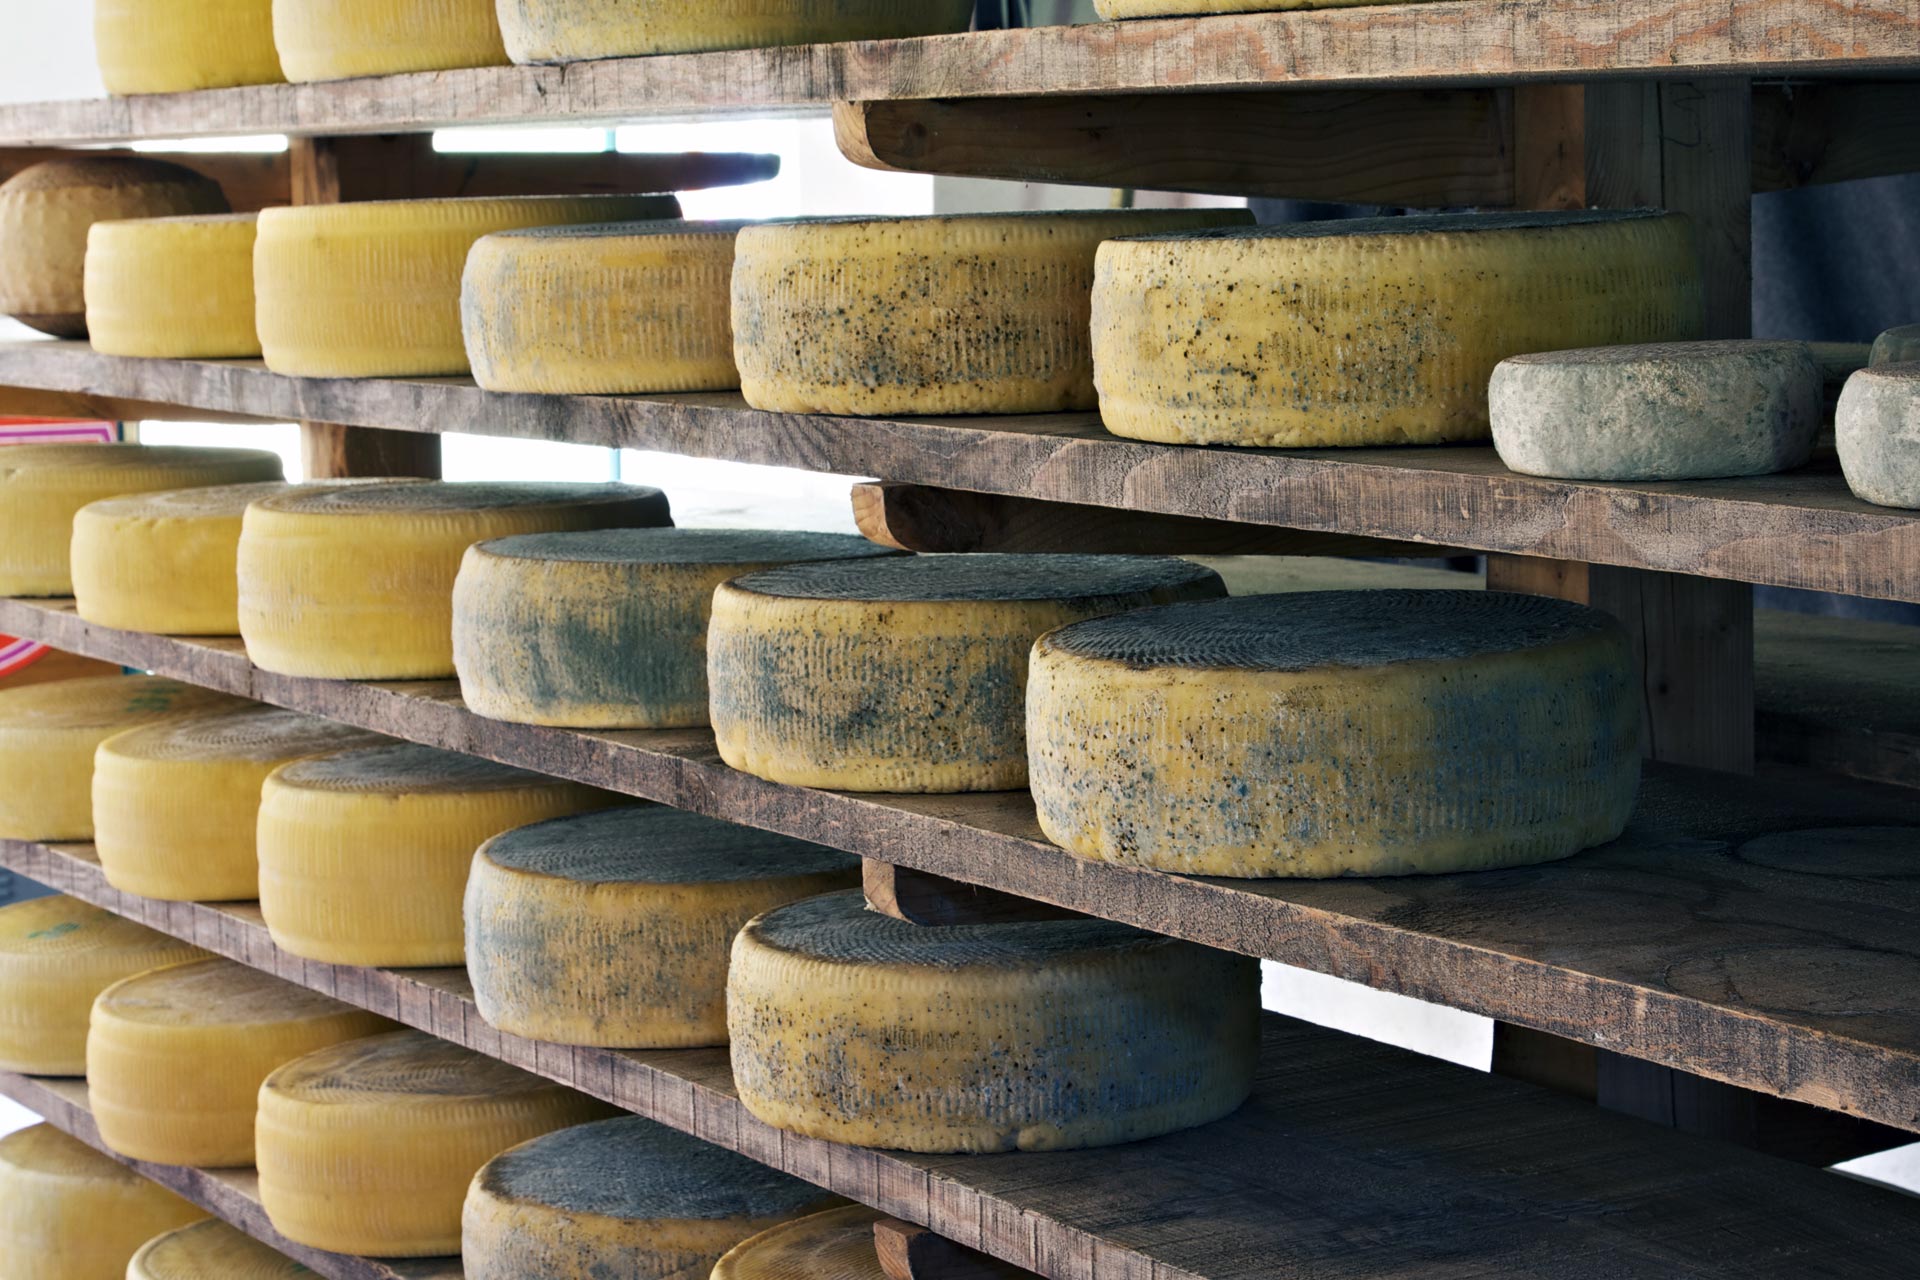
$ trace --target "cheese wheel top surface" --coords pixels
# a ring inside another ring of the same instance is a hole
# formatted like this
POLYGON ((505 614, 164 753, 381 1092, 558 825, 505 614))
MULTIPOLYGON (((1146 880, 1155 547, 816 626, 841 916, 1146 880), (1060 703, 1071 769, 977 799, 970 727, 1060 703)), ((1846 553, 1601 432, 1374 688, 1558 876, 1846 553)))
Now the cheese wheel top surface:
POLYGON ((340 1043, 312 1053, 276 1069, 262 1088, 309 1106, 361 1106, 401 1099, 441 1099, 451 1104, 473 1101, 493 1102, 511 1095, 561 1089, 557 1085, 507 1064, 418 1031, 404 1030, 340 1043))
POLYGON ((12 194, 80 188, 105 189, 175 183, 217 187, 217 183, 192 169, 170 162, 142 157, 108 156, 76 156, 45 161, 25 168, 0 185, 0 192, 12 194))
POLYGON ((770 562, 878 558, 903 553, 856 535, 817 532, 665 527, 525 534, 478 543, 480 551, 498 558, 567 563, 692 565, 705 564, 766 564, 770 562))
POLYGON ((712 238, 735 237, 743 228, 757 224, 750 220, 693 220, 669 218, 520 228, 494 233, 491 239, 511 241, 552 241, 559 242, 575 240, 676 238, 712 238))
POLYGON ((202 227, 234 227, 257 224, 259 212, 202 213, 106 220, 92 224, 89 236, 163 236, 175 229, 183 230, 202 227))
POLYGON ((460 753, 408 743, 391 743, 327 754, 293 762, 276 771, 272 778, 277 784, 313 791, 345 793, 459 793, 568 785, 558 779, 460 753))
MULTIPOLYGON (((98 951, 121 952, 150 947, 163 951, 172 948, 188 954, 196 950, 161 933, 102 909, 58 893, 0 907, 0 955, 16 956, 46 962, 98 951)), ((155 963, 166 962, 157 956, 155 963)))
POLYGON ((144 719, 243 704, 241 699, 162 677, 138 675, 93 677, 51 682, 0 692, 0 729, 49 730, 107 728, 124 723, 130 727, 144 719))
POLYGON ((300 1264, 221 1221, 212 1219, 156 1237, 141 1249, 129 1265, 128 1280, 291 1280, 316 1274, 300 1264))
POLYGON ((333 205, 281 206, 262 211, 263 225, 270 223, 278 230, 322 233, 371 226, 387 234, 401 234, 413 229, 442 230, 450 220, 470 218, 477 224, 499 222, 504 214, 537 217, 549 209, 560 213, 597 206, 616 218, 627 212, 652 220, 673 218, 676 208, 672 194, 633 193, 616 195, 531 195, 455 197, 361 201, 333 205))
POLYGON ((897 557, 852 563, 830 562, 798 564, 761 571, 732 580, 731 588, 760 595, 798 599, 874 602, 942 602, 1060 600, 1134 594, 1189 585, 1214 577, 1212 569, 1173 557, 985 554, 897 557))
POLYGON ((873 1228, 883 1215, 860 1204, 819 1213, 771 1228, 741 1243, 721 1259, 712 1273, 712 1280, 856 1280, 886 1280, 876 1252, 873 1228))
POLYGON ((1504 363, 1556 367, 1613 366, 1639 365, 1654 366, 1668 365, 1689 370, 1704 361, 1811 356, 1810 344, 1798 341, 1738 339, 1661 343, 1646 343, 1520 354, 1509 357, 1504 363))
POLYGON ((289 492, 256 502, 259 509, 290 515, 343 516, 409 514, 424 515, 510 508, 573 507, 601 504, 610 505, 661 499, 665 496, 656 488, 610 483, 534 482, 425 482, 389 485, 296 487, 289 492))
POLYGON ((1589 209, 1564 211, 1515 211, 1487 213, 1426 214, 1412 216, 1317 220, 1249 226, 1216 227, 1132 237, 1119 237, 1124 243, 1288 239, 1363 239, 1367 237, 1458 232, 1468 234, 1616 223, 1673 216, 1659 209, 1589 209))
POLYGON ((483 852, 496 866, 587 883, 690 884, 819 874, 858 867, 855 856, 812 843, 660 805, 615 808, 546 821, 504 833, 487 842, 483 852))
POLYGON ((231 960, 215 957, 155 969, 129 977, 104 990, 95 1005, 95 1018, 104 1015, 120 1021, 163 1027, 244 1026, 266 1022, 283 1023, 313 1019, 331 1019, 353 1010, 341 1002, 231 960))
POLYGON ((0 1137, 0 1162, 24 1171, 61 1178, 78 1178, 119 1183, 131 1186, 149 1185, 146 1178, 46 1123, 39 1123, 0 1137))
POLYGON ((176 719, 131 729, 108 740, 103 749, 116 757, 160 761, 195 761, 228 760, 265 762, 345 749, 357 745, 383 745, 383 736, 315 716, 275 707, 251 706, 176 719))
POLYGON ((295 490, 298 486, 284 482, 262 482, 250 484, 220 485, 129 494, 99 500, 82 509, 92 516, 119 519, 149 518, 158 520, 233 517, 242 516, 248 504, 295 490))
POLYGON ((264 450, 113 443, 105 444, 32 444, 8 446, 0 456, 0 484, 43 484, 56 487, 75 472, 85 473, 90 484, 117 473, 135 482, 150 474, 196 468, 258 468, 278 477, 281 464, 278 455, 264 450))
POLYGON ((862 891, 852 890, 815 897, 767 912, 749 923, 743 932, 758 945, 819 960, 866 965, 912 966, 951 971, 975 968, 1002 969, 1012 965, 1057 963, 1077 955, 1181 944, 1161 935, 1100 919, 1071 919, 932 926, 919 925, 868 911, 862 891))

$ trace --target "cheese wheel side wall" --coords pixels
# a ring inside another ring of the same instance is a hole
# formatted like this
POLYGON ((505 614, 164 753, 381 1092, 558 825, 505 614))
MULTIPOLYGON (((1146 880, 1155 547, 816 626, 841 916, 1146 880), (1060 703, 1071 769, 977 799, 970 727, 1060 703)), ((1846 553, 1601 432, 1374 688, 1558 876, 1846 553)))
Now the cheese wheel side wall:
POLYGON ((273 41, 272 0, 93 0, 93 28, 96 57, 105 89, 112 95, 166 93, 285 81, 273 41))
POLYGON ((273 39, 287 80, 301 82, 401 73, 504 65, 508 62, 492 0, 272 0, 273 39))
POLYGON ((556 62, 596 58, 696 52, 856 40, 883 40, 965 31, 973 14, 972 0, 786 0, 775 6, 760 0, 653 0, 641 7, 615 0, 500 0, 499 14, 508 52, 516 63, 556 62))
POLYGON ((133 1255, 152 1237, 205 1218, 203 1210, 44 1123, 0 1138, 0 1274, 11 1280, 122 1280, 133 1255), (23 1158, 30 1148, 60 1147, 59 1168, 48 1167, 53 1161, 23 1158))
POLYGON ((261 350, 256 330, 252 259, 257 218, 252 214, 213 217, 152 219, 94 223, 88 235, 83 281, 89 339, 95 350, 108 355, 186 359, 259 357, 261 350))

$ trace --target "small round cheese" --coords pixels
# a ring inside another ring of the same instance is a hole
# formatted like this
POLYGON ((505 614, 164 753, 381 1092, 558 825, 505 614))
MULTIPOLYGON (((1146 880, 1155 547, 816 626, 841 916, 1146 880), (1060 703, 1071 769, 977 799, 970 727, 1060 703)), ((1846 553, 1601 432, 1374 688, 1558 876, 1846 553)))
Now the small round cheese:
POLYGON ((116 95, 168 93, 244 85, 278 83, 284 80, 273 41, 272 0, 93 0, 93 29, 96 58, 106 92, 116 95))
POLYGON ((1639 775, 1639 683, 1625 629, 1606 613, 1558 600, 1502 593, 1394 590, 1273 595, 1156 609, 1072 626, 1043 636, 1033 650, 1026 714, 1033 788, 1041 829, 1055 843, 1080 857, 1199 875, 1285 877, 1435 873, 1518 865, 1559 858, 1617 837, 1629 816, 1639 775))
POLYGON ((152 1237, 206 1217, 203 1210, 47 1124, 36 1124, 0 1138, 0 1273, 8 1280, 120 1280, 136 1252, 152 1237))
POLYGON ((1023 715, 1027 654, 1035 637, 1062 624, 1152 604, 1225 595, 1217 574, 1188 561, 1151 557, 982 554, 798 565, 742 576, 716 590, 707 643, 712 724, 721 756, 730 766, 774 781, 830 789, 890 792, 945 792, 1012 789, 1026 785, 1027 767, 1023 715))
POLYGON ((252 258, 258 214, 244 213, 97 222, 90 229, 85 257, 84 286, 88 335, 94 349, 101 354, 136 357, 213 358, 258 357, 261 351, 256 332, 252 258))
POLYGON ((516 723, 595 728, 699 727, 708 724, 706 641, 714 589, 731 577, 788 563, 896 555, 891 549, 851 535, 748 530, 659 528, 529 535, 480 543, 467 550, 453 592, 453 654, 466 707, 482 716, 516 723))
POLYGON ((260 1087, 255 1146, 260 1198, 273 1227, 296 1244, 343 1253, 383 1257, 438 1256, 460 1252, 462 1204, 479 1168, 501 1152, 553 1130, 605 1117, 611 1109, 587 1097, 495 1060, 416 1031, 404 1030, 320 1049, 274 1071, 260 1087))
POLYGON ((859 859, 816 845, 658 805, 613 809, 538 824, 501 834, 482 846, 474 859, 465 902, 467 964, 477 1006, 488 1023, 522 1037, 567 1044, 640 1048, 711 1046, 726 1043, 726 975, 731 939, 750 918, 784 903, 860 884, 859 859))
POLYGON ((1872 366, 1851 376, 1842 391, 1835 417, 1836 445, 1845 478, 1854 495, 1870 503, 1899 508, 1920 508, 1920 359, 1912 362, 1872 366))
POLYGON ((153 1238, 135 1254, 126 1271, 126 1280, 309 1280, 316 1273, 219 1220, 209 1220, 153 1238))
POLYGON ((851 1205, 821 1212, 767 1230, 735 1246, 715 1264, 709 1280, 863 1280, 888 1280, 876 1253, 874 1227, 885 1215, 863 1205, 851 1205))
POLYGON ((1872 344, 1869 360, 1870 366, 1920 361, 1920 324, 1893 328, 1881 333, 1872 344))
POLYGON ((1512 356, 1495 367, 1488 390, 1493 437, 1502 462, 1519 473, 1577 480, 1660 481, 1754 475, 1786 470, 1806 463, 1824 414, 1824 373, 1805 343, 1785 341, 1709 341, 1603 347, 1512 356))
POLYGON ((479 1171, 466 1195, 462 1231, 463 1280, 597 1280, 608 1277, 654 1280, 705 1278, 721 1255, 751 1235, 839 1201, 839 1197, 747 1158, 634 1115, 559 1130, 498 1155, 479 1171))
POLYGON ((272 0, 273 39, 287 80, 298 82, 343 79, 403 73, 505 65, 508 61, 491 0, 272 0))
POLYGON ((866 40, 882 40, 967 31, 973 12, 972 0, 779 0, 650 0, 637 6, 628 0, 500 0, 499 15, 507 50, 516 64, 866 40))

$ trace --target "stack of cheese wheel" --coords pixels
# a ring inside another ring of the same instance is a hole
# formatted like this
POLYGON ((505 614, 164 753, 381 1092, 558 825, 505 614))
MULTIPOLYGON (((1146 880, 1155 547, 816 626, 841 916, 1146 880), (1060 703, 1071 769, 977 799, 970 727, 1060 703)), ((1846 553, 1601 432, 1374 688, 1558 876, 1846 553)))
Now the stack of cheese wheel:
POLYGON ((274 943, 297 956, 336 964, 407 967, 457 965, 463 961, 462 907, 468 871, 477 847, 505 830, 601 806, 610 798, 590 788, 456 753, 406 743, 355 749, 288 763, 271 774, 263 785, 257 832, 260 905, 274 943))
POLYGON ((244 213, 97 222, 89 232, 83 270, 87 333, 95 350, 107 355, 180 358, 237 358, 261 355, 255 324, 253 253, 258 214, 244 213))
POLYGON ((105 676, 61 681, 0 691, 0 797, 0 838, 47 841, 89 839, 94 835, 91 784, 96 747, 107 738, 131 728, 192 713, 233 709, 246 704, 241 699, 154 676, 105 676))
POLYGON ((119 444, 10 445, 0 464, 0 596, 55 596, 71 594, 70 552, 76 514, 89 503, 121 495, 194 487, 280 481, 283 473, 279 456, 265 451, 119 444))
POLYGON ((239 629, 252 662, 267 670, 289 675, 353 679, 447 678, 455 674, 452 647, 452 593, 463 555, 474 542, 522 533, 671 525, 667 499, 656 489, 614 484, 425 482, 343 487, 322 486, 256 501, 246 510, 237 555, 239 629))
POLYGON ((893 792, 942 792, 1009 789, 1025 785, 1027 774, 1023 706, 1028 651, 1039 634, 1066 623, 1154 604, 1224 595, 1224 586, 1214 572, 1187 561, 1149 557, 981 554, 794 565, 735 578, 716 590, 707 643, 711 717, 720 753, 728 765, 778 782, 832 789, 893 792))
POLYGON ((0 908, 0 1069, 37 1075, 74 1076, 84 1074, 90 1009, 100 992, 127 977, 158 967, 204 958, 204 951, 99 908, 54 894, 0 908))
POLYGON ((1499 360, 1524 352, 1699 339, 1705 322, 1692 228, 1685 218, 1646 210, 1443 215, 1316 222, 1114 241, 1100 248, 1092 311, 1093 357, 1103 423, 1116 435, 1172 443, 1312 447, 1429 443, 1488 436, 1488 379, 1499 360))
POLYGON ((1246 210, 1142 210, 817 220, 748 226, 740 232, 733 281, 735 356, 745 400, 759 410, 845 414, 1022 413, 1090 409, 1096 404, 1087 324, 1096 248, 1112 237, 1236 225, 1252 221, 1246 210))
POLYGON ((1878 335, 1871 347, 1869 361, 1871 366, 1920 361, 1920 324, 1892 328, 1878 335))
POLYGON ((152 1237, 206 1217, 203 1211, 117 1162, 43 1123, 0 1137, 0 1274, 11 1280, 119 1280, 135 1253, 152 1237))
POLYGON ((220 1221, 210 1220, 171 1231, 150 1241, 135 1254, 126 1271, 126 1280, 310 1280, 314 1272, 220 1221))
POLYGON ((722 1254, 755 1233, 838 1202, 839 1198, 760 1163, 638 1117, 628 1116, 559 1130, 498 1155, 479 1171, 466 1195, 462 1226, 463 1280, 589 1280, 593 1277, 704 1278, 722 1254))
POLYGON ((259 897, 256 831, 263 782, 277 767, 295 760, 383 742, 381 736, 297 712, 265 706, 246 707, 194 715, 122 732, 102 742, 95 753, 92 789, 96 852, 108 883, 119 890, 154 899, 182 901, 245 901, 259 897))
POLYGON ((244 85, 277 83, 284 81, 273 39, 272 0, 93 0, 93 26, 96 57, 106 92, 119 95, 179 92, 244 85))
POLYGON ((77 157, 47 161, 22 170, 0 186, 0 313, 47 333, 68 338, 86 337, 84 266, 90 227, 100 221, 224 213, 230 209, 218 183, 180 165, 139 157, 77 157))
POLYGON ((859 537, 827 533, 672 528, 530 535, 481 543, 467 550, 453 592, 453 652, 465 705, 479 715, 517 723, 598 728, 696 727, 707 724, 706 640, 715 587, 732 577, 781 564, 887 556, 898 553, 859 537))
POLYGON ((273 39, 287 80, 299 82, 500 65, 508 62, 491 0, 272 0, 273 39))
MULTIPOLYGON (((280 374, 335 377, 454 375, 468 372, 460 315, 461 278, 469 251, 483 235, 519 228, 679 216, 679 204, 671 195, 489 197, 369 202, 267 209, 260 214, 254 258, 257 329, 267 367, 280 374)), ((325 8, 355 7, 325 0, 325 8)), ((381 7, 394 8, 393 0, 376 0, 381 7)))
POLYGON ((259 1087, 274 1069, 303 1055, 338 1043, 393 1030, 387 1020, 231 960, 210 958, 140 973, 103 990, 93 1006, 87 1045, 87 1073, 91 1108, 102 1139, 111 1150, 133 1159, 166 1164, 214 1167, 251 1165, 254 1157, 254 1125, 259 1087))
POLYGON ((835 1280, 887 1280, 875 1250, 874 1228, 884 1215, 863 1205, 851 1205, 821 1212, 771 1228, 735 1246, 715 1264, 710 1280, 796 1280, 831 1277, 835 1280))
POLYGON ((728 987, 728 1018, 735 1089, 752 1114, 777 1128, 836 1142, 928 1152, 1066 1149, 1128 1142, 1210 1122, 1236 1109, 1249 1093, 1258 1051, 1259 978, 1256 960, 1089 918, 943 926, 916 925, 869 911, 859 891, 823 896, 774 910, 747 924, 734 943, 728 987))
POLYGON ((1630 813, 1639 774, 1639 686, 1625 629, 1608 614, 1560 600, 1500 593, 1397 590, 1270 595, 1157 609, 1065 627, 1035 644, 1030 675, 1027 728, 1034 796, 1042 829, 1056 844, 1084 858, 1200 875, 1287 877, 1436 873, 1518 865, 1559 858, 1618 836, 1630 813))
POLYGON ((559 394, 652 393, 730 390, 740 385, 732 350, 730 287, 738 222, 669 221, 545 227, 489 235, 478 241, 467 258, 461 291, 461 315, 466 353, 476 382, 485 390, 559 394))
POLYGON ((967 31, 973 12, 972 0, 785 0, 771 5, 764 0, 652 0, 641 6, 620 0, 499 0, 499 17, 508 53, 516 64, 848 41, 892 39, 967 31))
POLYGON ((507 1065, 417 1031, 400 1031, 325 1048, 277 1069, 260 1087, 255 1153, 261 1200, 275 1229, 297 1244, 344 1253, 385 1257, 457 1254, 460 1250, 462 1204, 477 1171, 496 1154, 556 1129, 606 1117, 611 1108, 507 1065))
POLYGON ((490 1024, 520 1036, 568 1044, 641 1048, 715 1046, 726 1042, 726 975, 731 939, 749 919, 778 905, 860 884, 859 859, 816 845, 660 806, 618 808, 549 822, 501 834, 482 846, 474 860, 466 897, 466 958, 477 1007, 490 1024))
POLYGON ((1876 364, 1851 376, 1842 392, 1835 418, 1836 445, 1845 477, 1854 494, 1870 503, 1901 508, 1920 508, 1920 356, 1905 363, 1876 364))

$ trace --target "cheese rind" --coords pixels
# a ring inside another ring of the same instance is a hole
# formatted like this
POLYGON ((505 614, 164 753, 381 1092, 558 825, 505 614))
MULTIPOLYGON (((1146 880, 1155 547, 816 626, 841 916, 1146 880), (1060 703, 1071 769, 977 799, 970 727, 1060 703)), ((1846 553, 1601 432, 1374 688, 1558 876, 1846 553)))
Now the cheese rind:
POLYGON ((1092 304, 1093 360, 1103 423, 1116 436, 1170 443, 1314 447, 1424 443, 1487 438, 1489 377, 1498 361, 1522 352, 1698 339, 1704 326, 1700 271, 1688 220, 1651 211, 1581 211, 1562 213, 1465 214, 1300 223, 1109 242, 1100 248, 1092 304))
POLYGON ((452 645, 452 594, 463 555, 477 541, 523 533, 671 525, 667 497, 655 489, 615 484, 423 482, 304 490, 255 502, 246 511, 237 553, 238 622, 251 661, 267 670, 284 674, 337 679, 437 679, 456 675, 452 645))
POLYGON ((42 1122, 0 1138, 0 1274, 11 1280, 122 1280, 135 1253, 152 1237, 206 1217, 202 1210, 88 1146, 42 1122))
POLYGON ((284 81, 273 40, 272 0, 93 0, 93 29, 96 58, 106 92, 116 95, 181 92, 243 85, 276 83, 284 81))
POLYGON ((1223 595, 1224 587, 1212 571, 1186 561, 1152 557, 987 554, 919 557, 791 566, 736 578, 716 590, 708 635, 710 710, 719 753, 731 767, 782 783, 842 790, 922 793, 1012 789, 1025 785, 1027 772, 1023 706, 1027 653, 1037 635, 1065 623, 1154 604, 1223 595))
POLYGON ((204 958, 200 949, 91 905, 58 894, 0 907, 0 1069, 36 1075, 75 1076, 84 1074, 90 1009, 99 993, 122 979, 156 967, 204 958))
POLYGON ((1870 348, 1869 366, 1920 361, 1920 324, 1895 327, 1879 334, 1870 348))
POLYGON ((1242 224, 1251 220, 1246 210, 1130 210, 867 219, 845 218, 755 225, 740 231, 732 284, 735 358, 746 402, 760 410, 864 415, 1050 412, 1094 408, 1093 367, 1088 345, 1088 311, 1096 248, 1111 237, 1242 224))
POLYGON ((1851 376, 1842 391, 1835 417, 1835 441, 1843 472, 1853 494, 1870 503, 1899 508, 1920 508, 1920 360, 1905 363, 1874 365, 1851 376))
POLYGON ((849 1205, 776 1226, 738 1244, 716 1263, 709 1280, 809 1280, 831 1276, 835 1280, 888 1280, 876 1253, 874 1226, 886 1216, 863 1205, 849 1205))
POLYGON ((485 717, 518 723, 593 728, 699 727, 708 723, 706 640, 714 590, 728 578, 786 563, 886 556, 898 553, 859 537, 839 534, 748 530, 659 528, 528 535, 477 544, 466 551, 453 592, 453 657, 467 708, 485 717))
POLYGON ((93 1004, 86 1049, 90 1106, 104 1143, 127 1158, 173 1165, 224 1167, 252 1165, 257 1094, 265 1077, 284 1063, 330 1045, 394 1029, 387 1020, 228 959, 210 958, 140 973, 105 989, 93 1004))
POLYGON ((260 215, 254 256, 257 326, 266 365, 277 374, 342 377, 455 375, 469 372, 460 318, 461 277, 470 251, 482 236, 519 228, 679 216, 679 204, 671 195, 489 197, 366 202, 267 209, 260 215))
POLYGON ((771 5, 762 0, 651 0, 641 7, 618 0, 500 0, 499 15, 508 53, 516 63, 560 62, 596 58, 695 52, 859 40, 884 40, 966 31, 974 9, 970 0, 787 0, 771 5))
POLYGON ((726 973, 731 939, 749 919, 778 905, 859 884, 859 859, 815 845, 661 806, 618 808, 547 822, 497 835, 475 854, 465 898, 466 958, 477 1007, 491 1025, 520 1036, 557 1043, 632 1048, 717 1046, 726 1042, 726 973))
POLYGON ((1806 463, 1824 413, 1824 375, 1806 343, 1766 341, 1713 341, 1581 349, 1512 356, 1495 367, 1488 390, 1493 437, 1502 462, 1519 473, 1580 480, 1657 481, 1767 474, 1806 463))
POLYGON ((295 83, 403 73, 503 65, 508 62, 492 0, 272 0, 273 38, 286 78, 295 83))
POLYGON ((466 1280, 596 1280, 601 1277, 659 1280, 706 1276, 723 1252, 760 1231, 840 1201, 838 1197, 757 1162, 634 1115, 558 1130, 500 1154, 480 1170, 468 1191, 463 1211, 462 1256, 466 1280))
POLYGON ((314 1272, 219 1220, 210 1220, 159 1235, 141 1248, 128 1265, 126 1280, 304 1280, 314 1272))
POLYGON ((1260 596, 1151 610, 1069 627, 1042 637, 1034 647, 1026 713, 1033 790, 1042 831, 1076 857, 1190 874, 1247 877, 1309 877, 1435 873, 1520 865, 1563 857, 1618 836, 1631 810, 1639 773, 1639 685, 1626 632, 1611 616, 1568 602, 1502 593, 1397 590, 1260 596))
POLYGON ((84 269, 84 290, 88 335, 94 349, 102 354, 139 357, 198 358, 257 357, 262 353, 256 331, 252 260, 257 214, 248 213, 95 222, 89 230, 84 269))

